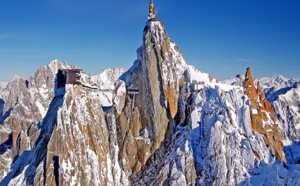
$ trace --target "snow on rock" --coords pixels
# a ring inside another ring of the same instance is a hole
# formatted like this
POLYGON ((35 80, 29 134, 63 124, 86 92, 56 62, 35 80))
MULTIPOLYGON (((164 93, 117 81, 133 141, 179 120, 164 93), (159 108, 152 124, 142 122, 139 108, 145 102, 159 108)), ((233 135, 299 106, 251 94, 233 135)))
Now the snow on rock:
MULTIPOLYGON (((112 159, 108 160, 110 151, 110 144, 113 141, 108 141, 110 133, 109 133, 105 115, 102 109, 99 95, 93 93, 89 90, 85 89, 80 86, 76 86, 70 89, 69 87, 64 98, 64 103, 58 113, 58 123, 54 132, 55 136, 51 137, 50 143, 52 145, 47 147, 51 153, 50 161, 58 155, 59 163, 68 166, 62 166, 60 170, 60 184, 68 186, 73 179, 83 185, 99 185, 102 183, 107 183, 109 170, 112 170, 112 159)), ((120 185, 117 180, 111 180, 109 181, 116 181, 110 184, 120 185)), ((123 176, 123 179, 127 179, 127 176, 123 176)), ((121 181, 126 182, 126 180, 118 180, 121 181)))
MULTIPOLYGON (((252 142, 249 138, 253 135, 250 129, 250 124, 249 105, 244 104, 248 101, 243 94, 233 90, 229 92, 221 91, 220 93, 214 89, 210 88, 206 90, 202 90, 193 96, 193 109, 197 110, 198 117, 191 117, 191 123, 198 122, 199 126, 192 131, 192 142, 199 184, 205 185, 214 183, 218 185, 235 185, 250 176, 247 173, 247 168, 254 166, 256 157, 252 152, 252 142)), ((264 149, 260 149, 262 155, 264 149)))
MULTIPOLYGON (((295 164, 300 160, 300 157, 296 154, 299 154, 299 150, 300 130, 299 132, 300 126, 300 111, 299 107, 300 103, 299 96, 300 98, 300 93, 299 89, 300 79, 296 78, 289 79, 280 75, 279 76, 267 77, 260 78, 254 81, 259 83, 261 90, 266 94, 266 98, 269 100, 273 110, 278 124, 279 134, 284 146, 284 151, 286 155, 287 162, 295 164)), ((230 84, 235 84, 238 82, 235 78, 223 81, 230 84)), ((239 75, 240 78, 245 76, 239 75)))
POLYGON ((261 82, 261 86, 265 93, 269 94, 272 92, 274 92, 280 90, 280 89, 293 86, 295 83, 300 82, 300 79, 296 78, 292 78, 290 79, 285 77, 281 75, 277 76, 267 77, 263 77, 256 80, 257 81, 261 82))
POLYGON ((6 87, 8 83, 9 82, 0 82, 0 91, 6 87))
POLYGON ((243 75, 239 75, 241 74, 237 75, 236 76, 223 81, 222 82, 222 83, 227 84, 234 85, 243 86, 243 83, 245 79, 245 76, 243 75))
POLYGON ((188 66, 188 70, 190 81, 190 83, 200 82, 207 86, 208 87, 214 88, 218 87, 225 91, 228 91, 234 89, 239 89, 241 92, 242 90, 243 89, 239 86, 226 84, 227 83, 222 83, 217 80, 210 75, 206 73, 204 73, 198 70, 194 67, 192 66, 188 66))
MULTIPOLYGON (((277 99, 272 100, 272 106, 274 109, 279 125, 280 131, 280 135, 284 142, 285 142, 284 146, 284 150, 286 154, 288 162, 294 164, 300 162, 300 143, 299 145, 300 137, 300 89, 298 84, 296 86, 284 88, 283 89, 289 89, 286 91, 280 91, 281 89, 277 92, 276 97, 277 99)), ((273 96, 274 99, 274 93, 273 96)))
POLYGON ((100 90, 113 90, 115 89, 114 84, 120 77, 122 74, 126 72, 126 70, 121 68, 110 68, 103 70, 99 75, 95 75, 91 77, 91 81, 97 85, 100 90))
POLYGON ((115 83, 126 70, 121 68, 110 68, 103 70, 101 74, 100 75, 96 75, 91 77, 91 84, 96 85, 99 90, 101 90, 101 94, 100 92, 102 98, 101 101, 102 101, 102 105, 107 106, 112 106, 113 102, 114 91, 115 91, 117 87, 116 88, 115 83))
POLYGON ((46 114, 46 111, 42 104, 40 102, 36 101, 36 104, 42 116, 43 119, 46 114))
MULTIPOLYGON (((230 89, 216 86, 212 89, 210 84, 208 88, 201 90, 190 98, 192 101, 190 123, 192 131, 192 144, 197 175, 196 183, 200 185, 263 185, 267 184, 276 185, 284 185, 288 184, 295 185, 299 184, 299 179, 296 177, 291 178, 288 173, 295 175, 299 175, 299 165, 292 168, 288 167, 276 160, 276 155, 279 159, 280 157, 266 141, 266 136, 255 131, 251 125, 253 117, 251 114, 260 114, 253 111, 252 98, 244 95, 243 87, 230 89), (272 170, 270 175, 268 170, 272 170)), ((203 81, 207 80, 207 76, 199 72, 197 79, 201 79, 203 81)), ((251 74, 248 73, 246 77, 250 78, 251 74)), ((275 141, 278 137, 271 136, 275 141)), ((297 150, 290 154, 297 154, 297 150)), ((259 108, 256 112, 262 112, 259 108)), ((274 132, 268 132, 268 136, 274 132)), ((282 151, 282 146, 278 149, 282 151)), ((269 116, 268 120, 272 119, 269 116)))
POLYGON ((122 81, 117 81, 116 84, 116 88, 114 94, 113 103, 115 106, 117 114, 120 115, 122 112, 125 105, 126 91, 126 87, 124 82, 122 81))
POLYGON ((300 184, 300 165, 283 165, 283 163, 278 161, 277 161, 273 164, 267 164, 263 162, 261 163, 259 167, 252 168, 248 171, 251 175, 251 177, 246 181, 241 183, 240 185, 253 185, 257 186, 270 185, 295 185, 295 186, 300 184))
POLYGON ((278 99, 272 102, 273 106, 276 111, 280 125, 280 128, 283 128, 282 132, 283 138, 287 138, 293 141, 299 141, 300 139, 300 108, 299 110, 300 102, 300 86, 293 88, 288 91, 284 94, 278 95, 278 99))
MULTIPOLYGON (((129 157, 129 165, 124 165, 132 168, 134 172, 139 171, 153 152, 159 148, 164 140, 166 135, 171 135, 172 132, 167 131, 169 123, 174 123, 174 118, 178 111, 178 102, 181 88, 185 83, 185 79, 184 74, 187 67, 179 48, 171 41, 164 29, 163 23, 157 20, 152 22, 148 22, 144 30, 143 39, 143 45, 137 51, 137 60, 132 67, 120 78, 125 81, 126 88, 134 87, 138 87, 138 95, 133 95, 127 89, 126 103, 122 113, 119 118, 120 127, 121 131, 131 129, 131 134, 124 136, 124 140, 129 141, 126 145, 131 146, 137 143, 138 147, 134 151, 139 150, 143 152, 134 158, 129 157), (143 144, 144 140, 152 142, 143 144), (126 126, 129 121, 130 126, 126 126)), ((124 152, 124 156, 127 157, 129 153, 124 152)), ((123 134, 121 134, 121 139, 123 139, 123 134)))
MULTIPOLYGON (((19 156, 23 153, 32 149, 39 135, 40 131, 41 123, 49 107, 50 103, 54 96, 54 90, 55 76, 57 72, 56 69, 61 68, 67 68, 67 63, 61 63, 56 60, 44 67, 40 67, 32 77, 28 80, 25 79, 19 76, 15 76, 0 93, 0 111, 1 137, 1 146, 7 146, 10 148, 3 148, 5 156, 0 156, 0 161, 4 163, 0 165, 0 170, 6 170, 6 163, 9 164, 10 160, 19 156)), ((5 175, 0 175, 1 180, 5 175)))
POLYGON ((255 87, 250 68, 247 69, 245 76, 246 78, 244 82, 245 94, 249 97, 250 101, 251 113, 250 111, 251 119, 251 125, 253 130, 263 135, 267 145, 269 146, 273 154, 279 159, 286 162, 285 154, 283 151, 283 144, 280 137, 279 132, 276 121, 275 115, 271 107, 270 102, 266 99, 265 95, 261 90, 259 81, 255 87))
MULTIPOLYGON (((272 101, 274 112, 262 91, 260 84, 255 85, 249 68, 245 76, 238 76, 227 83, 219 82, 211 76, 198 70, 194 67, 187 65, 179 48, 168 36, 161 21, 149 20, 144 30, 142 46, 137 49, 137 59, 128 71, 121 69, 106 69, 100 75, 91 77, 83 72, 78 84, 67 84, 59 93, 55 87, 55 76, 59 68, 68 69, 73 67, 55 60, 45 67, 41 67, 29 81, 17 76, 0 92, 0 109, 1 113, 0 138, 0 185, 299 185, 300 170, 298 157, 299 151, 297 140, 300 128, 297 123, 299 111, 299 89, 294 85, 287 90, 278 92, 272 101), (286 146, 283 153, 283 144, 279 137, 284 136, 286 146), (284 163, 286 153, 287 163, 284 163), (277 128, 276 117, 279 123, 277 128)), ((282 77, 276 81, 287 82, 282 77)))
MULTIPOLYGON (((45 160, 46 150, 48 142, 57 118, 57 112, 58 108, 62 103, 62 97, 55 97, 50 104, 49 109, 43 121, 41 131, 33 133, 32 136, 29 136, 30 140, 34 141, 35 145, 28 149, 19 153, 19 156, 15 160, 7 174, 4 176, 0 183, 0 185, 9 185, 7 184, 16 185, 14 184, 21 185, 33 185, 34 180, 34 176, 36 173, 39 164, 43 164, 45 160), (35 133, 36 135, 35 139, 32 139, 35 133)), ((5 151, 12 154, 10 155, 15 155, 14 149, 14 145, 12 148, 5 151)), ((19 145, 25 144, 22 142, 28 138, 21 138, 20 136, 21 141, 19 141, 19 145)), ((5 157, 0 156, 1 159, 5 157)), ((11 156, 12 158, 16 157, 11 156)))
POLYGON ((173 142, 174 142, 171 146, 170 150, 167 154, 166 158, 162 161, 157 161, 153 162, 145 175, 141 174, 137 175, 136 179, 136 183, 133 185, 144 185, 142 184, 151 185, 195 185, 197 176, 194 164, 194 159, 191 141, 191 135, 192 131, 189 126, 184 126, 180 125, 177 127, 177 131, 173 138, 173 142))

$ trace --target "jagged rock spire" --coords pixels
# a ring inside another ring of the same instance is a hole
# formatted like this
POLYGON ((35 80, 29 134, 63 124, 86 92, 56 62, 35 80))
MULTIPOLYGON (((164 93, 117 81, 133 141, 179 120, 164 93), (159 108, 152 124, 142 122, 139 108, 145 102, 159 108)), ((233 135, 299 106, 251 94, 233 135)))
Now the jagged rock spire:
POLYGON ((272 154, 282 161, 286 162, 285 154, 284 154, 282 141, 280 139, 279 133, 276 122, 275 116, 271 107, 271 105, 267 99, 265 98, 265 94, 261 91, 259 83, 257 83, 257 89, 255 86, 250 67, 246 70, 245 78, 246 78, 244 83, 245 93, 250 99, 250 109, 251 107, 250 113, 252 130, 264 135, 264 139, 266 144, 271 150, 272 154))

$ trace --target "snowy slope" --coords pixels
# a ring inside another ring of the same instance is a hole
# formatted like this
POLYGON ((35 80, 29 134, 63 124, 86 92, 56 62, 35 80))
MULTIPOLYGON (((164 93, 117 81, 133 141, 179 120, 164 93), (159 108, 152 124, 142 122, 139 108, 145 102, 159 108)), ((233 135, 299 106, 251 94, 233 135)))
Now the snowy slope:
MULTIPOLYGON (((39 68, 34 75, 28 80, 18 76, 15 76, 0 93, 0 120, 2 125, 0 125, 0 160, 1 164, 0 173, 0 180, 4 178, 9 179, 6 175, 10 171, 10 165, 13 161, 15 157, 23 155, 25 152, 34 150, 34 146, 42 131, 42 126, 48 121, 47 116, 48 112, 54 112, 49 109, 50 102, 54 100, 55 78, 58 69, 66 69, 71 68, 67 63, 54 60, 49 65, 39 68)), ((112 97, 107 98, 104 92, 98 92, 99 100, 102 105, 112 104, 112 97)), ((113 78, 109 83, 107 76, 105 84, 114 84, 113 78)), ((19 161, 24 163, 24 159, 19 161)))
POLYGON ((295 175, 299 175, 300 166, 294 165, 286 167, 274 157, 265 142, 264 136, 252 130, 251 124, 249 98, 245 97, 243 87, 230 85, 219 83, 207 74, 199 71, 192 66, 188 66, 189 76, 189 80, 191 84, 195 81, 199 81, 204 82, 204 87, 198 92, 193 92, 190 98, 186 100, 188 110, 187 119, 188 123, 183 122, 179 124, 173 137, 173 143, 163 163, 155 160, 148 171, 152 174, 138 176, 139 180, 136 185, 144 183, 153 184, 164 183, 170 185, 187 185, 194 179, 196 185, 258 185, 271 184, 286 185, 284 184, 296 185, 300 183, 300 179, 296 176, 291 178, 290 174, 295 175), (155 180, 150 178, 155 176, 155 180))
MULTIPOLYGON (((272 167, 275 160, 265 143, 262 135, 256 132, 251 129, 250 107, 248 98, 245 97, 243 87, 226 85, 219 83, 214 85, 213 81, 207 82, 207 75, 198 72, 198 74, 192 73, 191 79, 196 78, 208 83, 209 87, 216 86, 213 88, 207 88, 194 95, 194 103, 192 107, 191 117, 192 137, 192 145, 196 162, 196 170, 200 172, 200 177, 199 184, 209 184, 213 183, 219 185, 255 184, 251 170, 256 168, 263 162, 272 167)), ((288 175, 284 175, 282 183, 287 183, 289 179, 288 175)), ((278 174, 279 172, 274 171, 274 174, 278 174)), ((297 175, 300 172, 296 171, 297 175)), ((263 174, 260 178, 264 176, 263 174)))
MULTIPOLYGON (((284 149, 286 156, 288 162, 294 164, 300 161, 300 143, 299 145, 300 137, 300 88, 299 90, 300 79, 294 78, 289 79, 280 75, 279 76, 265 77, 256 80, 254 81, 259 82, 262 89, 266 94, 267 99, 269 100, 276 115, 278 126, 280 130, 280 136, 282 140, 284 145, 284 149)), ((235 78, 224 81, 227 83, 234 84, 237 82, 235 78)))
POLYGON ((280 133, 284 143, 285 147, 284 149, 286 153, 287 159, 289 163, 300 163, 300 142, 299 144, 300 138, 300 86, 298 85, 293 87, 280 89, 285 91, 278 91, 276 95, 272 94, 271 99, 272 97, 272 104, 275 111, 277 115, 279 126, 281 128, 280 133))
POLYGON ((242 86, 245 79, 245 76, 243 75, 236 75, 236 76, 222 81, 222 83, 226 84, 235 85, 242 86))
POLYGON ((120 77, 122 74, 126 72, 126 70, 121 68, 107 68, 109 69, 104 69, 99 75, 95 75, 91 77, 91 81, 95 83, 99 88, 99 89, 104 90, 113 90, 115 89, 114 84, 120 77))
POLYGON ((95 75, 91 77, 91 83, 92 83, 98 87, 100 91, 99 94, 101 94, 102 100, 101 98, 102 104, 102 105, 107 106, 112 106, 113 95, 114 91, 116 88, 115 82, 120 78, 120 76, 126 72, 126 70, 121 68, 107 68, 109 69, 104 69, 99 75, 95 75))
POLYGON ((0 91, 6 87, 8 83, 9 82, 0 82, 0 91))
POLYGON ((276 115, 280 130, 280 134, 285 146, 284 150, 286 154, 287 161, 294 164, 300 161, 300 143, 299 145, 300 137, 300 91, 299 87, 300 83, 300 79, 294 78, 290 79, 279 75, 280 76, 274 76, 270 78, 266 77, 258 79, 257 81, 260 81, 267 98, 271 103, 276 115))
POLYGON ((16 157, 32 149, 40 133, 40 129, 42 125, 42 121, 46 114, 49 107, 50 103, 54 96, 55 75, 58 68, 68 68, 67 64, 54 60, 49 65, 39 68, 34 75, 28 80, 25 79, 19 76, 15 76, 2 92, 0 92, 0 98, 1 102, 0 107, 0 127, 1 135, 0 140, 1 148, 0 146, 2 156, 0 156, 0 161, 2 162, 0 170, 0 178, 3 179, 6 174, 10 169, 10 165, 16 157))

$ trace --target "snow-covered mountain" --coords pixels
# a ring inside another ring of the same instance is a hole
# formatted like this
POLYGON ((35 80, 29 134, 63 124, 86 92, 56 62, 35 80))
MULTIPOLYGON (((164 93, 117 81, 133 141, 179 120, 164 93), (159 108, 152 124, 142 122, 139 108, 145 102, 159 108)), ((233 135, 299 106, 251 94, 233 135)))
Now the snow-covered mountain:
POLYGON ((91 82, 99 88, 102 91, 98 93, 101 94, 103 99, 101 99, 102 103, 102 105, 107 106, 111 106, 113 103, 113 90, 115 90, 118 84, 115 84, 115 83, 120 77, 120 76, 126 72, 126 70, 121 68, 109 68, 104 70, 98 75, 95 75, 91 77, 91 82))
POLYGON ((273 108, 276 113, 277 119, 279 125, 281 138, 285 144, 284 150, 287 157, 287 161, 290 163, 300 163, 300 79, 293 78, 289 79, 282 76, 274 76, 271 78, 261 78, 257 80, 260 81, 268 99, 271 103, 273 108))
MULTIPOLYGON (((300 159, 300 121, 300 78, 293 78, 289 79, 281 75, 277 76, 267 77, 260 78, 255 80, 256 84, 258 81, 262 91, 266 94, 266 98, 270 101, 276 117, 280 135, 284 145, 284 150, 287 158, 287 162, 292 163, 299 163, 300 159)), ((238 84, 239 79, 245 79, 245 76, 241 75, 237 75, 241 78, 231 78, 224 81, 224 83, 231 84, 238 84)))
POLYGON ((0 82, 0 90, 4 89, 6 87, 8 83, 6 82, 0 82))
POLYGON ((33 77, 28 80, 16 76, 0 94, 0 185, 300 185, 300 165, 297 158, 299 150, 294 145, 298 139, 299 130, 296 118, 297 114, 296 108, 299 90, 296 86, 287 91, 287 97, 293 97, 292 101, 284 96, 278 94, 278 100, 284 100, 276 105, 275 100, 268 101, 260 85, 253 80, 250 68, 246 72, 245 76, 237 76, 235 84, 219 82, 211 76, 187 64, 179 48, 168 36, 163 23, 154 16, 154 5, 151 5, 151 14, 143 32, 143 42, 137 51, 137 59, 129 70, 117 69, 106 69, 101 74, 92 77, 73 67, 55 60, 45 67, 40 67, 33 77), (287 141, 291 140, 289 149, 285 150, 287 141), (289 108, 287 113, 284 108, 289 108), (282 112, 277 111, 282 108, 282 112))
POLYGON ((236 75, 235 77, 232 77, 228 79, 221 81, 222 83, 232 85, 243 86, 244 81, 245 79, 245 75, 238 74, 240 75, 236 75))
POLYGON ((126 69, 120 68, 107 68, 109 69, 104 69, 99 75, 95 75, 91 77, 93 82, 97 85, 99 89, 104 90, 113 90, 115 89, 115 85, 114 84, 120 77, 120 76, 126 72, 126 69))
POLYGON ((256 80, 257 81, 261 82, 261 86, 264 91, 264 92, 268 93, 277 91, 281 89, 294 86, 295 83, 299 83, 300 81, 300 79, 298 78, 292 78, 290 79, 285 77, 281 75, 277 75, 279 76, 265 77, 263 77, 256 80))

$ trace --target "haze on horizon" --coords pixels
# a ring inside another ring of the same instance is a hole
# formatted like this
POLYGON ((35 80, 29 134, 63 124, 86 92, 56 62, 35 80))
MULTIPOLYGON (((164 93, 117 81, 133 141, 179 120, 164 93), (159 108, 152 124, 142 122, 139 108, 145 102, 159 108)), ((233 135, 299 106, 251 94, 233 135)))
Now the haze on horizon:
MULTIPOLYGON (((35 73, 38 67, 46 65, 55 59, 77 65, 83 68, 86 73, 99 74, 104 68, 117 67, 129 68, 136 58, 136 50, 142 43, 142 32, 147 20, 149 0, 134 0, 126 2, 119 0, 105 1, 89 0, 85 1, 73 0, 31 1, 14 0, 0 2, 0 20, 2 24, 0 31, 0 81, 9 81, 15 74, 27 78, 35 73)), ((169 35, 180 48, 188 64, 195 66, 200 70, 208 73, 220 80, 245 73, 247 67, 251 67, 254 78, 281 74, 287 77, 300 77, 299 67, 300 63, 300 1, 296 0, 285 1, 281 0, 248 0, 242 1, 236 0, 230 1, 204 0, 192 1, 188 3, 177 0, 171 2, 154 0, 156 7, 158 18, 164 22, 166 30, 169 35)))

